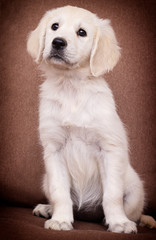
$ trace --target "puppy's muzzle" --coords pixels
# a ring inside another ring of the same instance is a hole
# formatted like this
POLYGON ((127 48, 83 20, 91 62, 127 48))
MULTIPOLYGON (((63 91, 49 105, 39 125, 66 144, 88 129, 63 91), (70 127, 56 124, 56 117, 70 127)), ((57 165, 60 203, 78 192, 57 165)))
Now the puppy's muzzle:
POLYGON ((68 58, 67 58, 65 50, 67 46, 67 41, 63 38, 57 38, 59 37, 55 38, 52 42, 52 47, 49 57, 49 59, 53 59, 55 62, 56 64, 56 61, 60 63, 63 62, 69 65, 70 64, 71 64, 68 58))
POLYGON ((64 50, 62 49, 66 48, 67 44, 67 41, 65 39, 61 38, 55 38, 52 43, 52 45, 53 49, 58 50, 64 50))

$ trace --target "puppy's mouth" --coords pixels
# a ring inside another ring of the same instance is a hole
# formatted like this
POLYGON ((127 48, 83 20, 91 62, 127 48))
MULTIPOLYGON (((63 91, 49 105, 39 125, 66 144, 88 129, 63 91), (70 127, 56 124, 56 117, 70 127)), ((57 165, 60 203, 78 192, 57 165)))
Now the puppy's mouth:
POLYGON ((66 64, 69 64, 70 66, 70 63, 68 59, 64 56, 64 54, 57 52, 51 52, 48 58, 53 60, 55 62, 61 64, 62 62, 66 64))
POLYGON ((61 50, 61 52, 57 51, 51 51, 51 52, 48 57, 48 60, 52 61, 53 64, 59 67, 62 67, 60 66, 65 67, 71 69, 76 68, 78 66, 77 62, 72 63, 72 62, 69 61, 69 60, 61 50))
POLYGON ((57 53, 50 53, 49 57, 51 60, 51 58, 61 61, 65 61, 65 59, 61 54, 57 53))

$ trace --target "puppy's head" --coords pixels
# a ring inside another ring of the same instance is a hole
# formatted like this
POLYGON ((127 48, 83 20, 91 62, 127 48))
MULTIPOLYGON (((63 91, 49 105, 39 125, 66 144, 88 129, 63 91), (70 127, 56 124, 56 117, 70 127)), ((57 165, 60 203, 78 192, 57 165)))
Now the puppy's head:
POLYGON ((86 10, 75 7, 68 6, 60 8, 49 11, 44 15, 36 29, 29 34, 27 45, 27 50, 37 63, 46 62, 47 64, 55 66, 57 68, 64 68, 69 69, 84 67, 88 66, 92 75, 94 76, 98 76, 102 75, 106 72, 113 69, 119 59, 120 53, 116 38, 113 30, 110 24, 109 20, 104 20, 100 19, 94 14, 86 10))

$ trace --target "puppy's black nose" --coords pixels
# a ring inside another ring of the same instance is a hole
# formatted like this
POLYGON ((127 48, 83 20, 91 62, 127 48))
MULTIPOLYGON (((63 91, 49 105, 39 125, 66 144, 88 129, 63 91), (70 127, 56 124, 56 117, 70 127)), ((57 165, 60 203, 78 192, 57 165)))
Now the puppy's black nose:
POLYGON ((55 38, 52 43, 53 48, 57 50, 61 50, 65 48, 67 45, 67 43, 65 39, 61 38, 55 38))

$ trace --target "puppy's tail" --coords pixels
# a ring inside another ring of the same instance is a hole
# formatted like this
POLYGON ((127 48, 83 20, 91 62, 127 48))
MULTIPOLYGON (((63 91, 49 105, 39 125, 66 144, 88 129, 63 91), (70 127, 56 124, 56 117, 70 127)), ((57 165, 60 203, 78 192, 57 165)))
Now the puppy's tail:
POLYGON ((141 215, 140 222, 139 221, 139 226, 143 227, 147 227, 151 229, 156 228, 156 222, 153 217, 146 215, 141 215))

